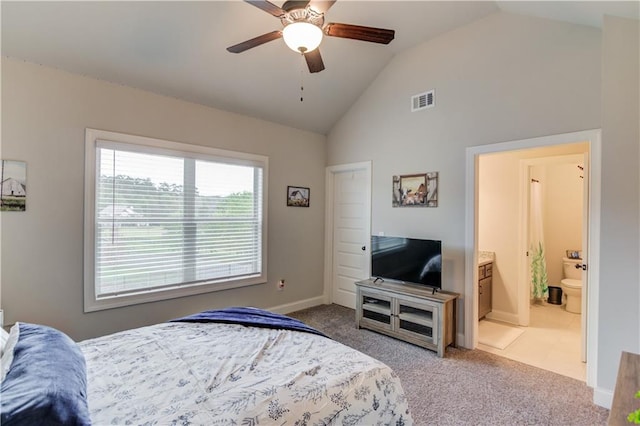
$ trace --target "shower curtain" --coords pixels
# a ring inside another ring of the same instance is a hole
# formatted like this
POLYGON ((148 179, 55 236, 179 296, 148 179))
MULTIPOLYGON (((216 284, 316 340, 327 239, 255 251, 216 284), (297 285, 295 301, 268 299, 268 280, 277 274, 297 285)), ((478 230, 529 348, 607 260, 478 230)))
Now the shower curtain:
POLYGON ((548 282, 545 255, 544 253, 542 200, 541 185, 538 181, 532 180, 531 184, 530 215, 530 239, 531 267, 531 290, 533 299, 542 299, 548 295, 548 282))

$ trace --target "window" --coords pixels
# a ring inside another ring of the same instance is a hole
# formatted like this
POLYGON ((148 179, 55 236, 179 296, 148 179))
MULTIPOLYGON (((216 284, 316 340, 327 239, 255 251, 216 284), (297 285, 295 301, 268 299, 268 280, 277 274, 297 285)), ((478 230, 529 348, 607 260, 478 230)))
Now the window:
POLYGON ((86 129, 85 189, 85 311, 92 311, 266 282, 266 231, 265 226, 267 161, 266 157, 109 132, 86 129))

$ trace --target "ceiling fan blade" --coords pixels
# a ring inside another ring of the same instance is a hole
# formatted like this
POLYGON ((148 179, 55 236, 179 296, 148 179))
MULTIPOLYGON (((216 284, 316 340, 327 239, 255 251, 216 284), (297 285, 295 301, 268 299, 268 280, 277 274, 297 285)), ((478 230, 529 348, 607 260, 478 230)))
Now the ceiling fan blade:
POLYGON ((348 24, 336 23, 330 23, 325 26, 324 31, 326 35, 343 38, 347 38, 383 44, 389 44, 394 38, 395 34, 394 30, 369 27, 348 24))
POLYGON ((305 59, 307 63, 310 73, 316 73, 321 71, 325 69, 325 67, 318 47, 316 49, 310 52, 304 54, 305 59))
POLYGON ((282 31, 277 30, 272 32, 264 34, 254 38, 235 45, 227 48, 228 51, 232 53, 240 53, 268 42, 282 37, 282 31))
POLYGON ((326 13, 333 5, 336 1, 337 0, 311 0, 309 3, 309 7, 313 9, 315 11, 319 13, 326 13))
POLYGON ((245 2, 249 3, 270 14, 276 17, 280 18, 285 15, 285 11, 281 8, 270 2, 266 0, 245 0, 245 2))

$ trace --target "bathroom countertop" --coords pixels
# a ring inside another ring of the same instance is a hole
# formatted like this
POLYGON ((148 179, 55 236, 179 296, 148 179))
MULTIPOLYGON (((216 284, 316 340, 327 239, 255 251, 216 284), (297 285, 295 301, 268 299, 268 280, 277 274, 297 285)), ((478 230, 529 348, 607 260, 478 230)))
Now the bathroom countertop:
POLYGON ((479 251, 478 254, 478 266, 482 266, 491 263, 493 263, 495 258, 495 254, 494 252, 484 251, 479 251))

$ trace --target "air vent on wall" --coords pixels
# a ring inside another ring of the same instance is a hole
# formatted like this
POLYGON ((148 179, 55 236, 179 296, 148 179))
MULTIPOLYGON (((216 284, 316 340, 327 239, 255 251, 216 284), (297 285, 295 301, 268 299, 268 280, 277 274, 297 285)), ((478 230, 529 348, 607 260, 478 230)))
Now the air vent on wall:
POLYGON ((412 96, 411 101, 411 111, 414 112, 433 107, 435 106, 435 98, 434 89, 429 91, 412 96))

